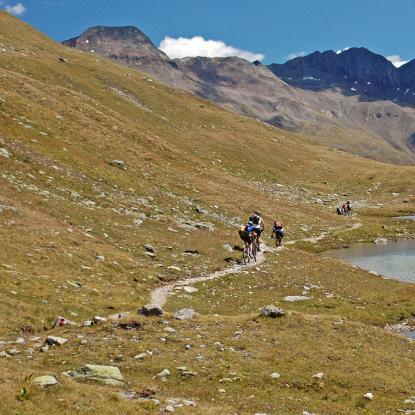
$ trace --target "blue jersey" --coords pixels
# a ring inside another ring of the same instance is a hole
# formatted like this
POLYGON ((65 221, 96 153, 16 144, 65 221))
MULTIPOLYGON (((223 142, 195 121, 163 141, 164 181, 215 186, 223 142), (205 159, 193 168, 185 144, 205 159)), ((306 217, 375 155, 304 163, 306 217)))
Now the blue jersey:
POLYGON ((253 225, 248 225, 245 227, 245 231, 248 233, 252 233, 254 229, 253 225))

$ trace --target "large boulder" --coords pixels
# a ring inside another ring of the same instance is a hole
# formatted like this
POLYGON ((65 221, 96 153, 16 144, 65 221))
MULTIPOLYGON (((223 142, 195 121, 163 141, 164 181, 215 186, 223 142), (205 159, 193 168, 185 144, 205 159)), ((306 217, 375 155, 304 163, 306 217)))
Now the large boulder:
POLYGON ((147 316, 162 316, 163 314, 163 310, 160 306, 153 304, 149 304, 145 305, 138 310, 138 313, 147 316))
POLYGON ((281 308, 277 307, 273 305, 268 305, 264 307, 263 307, 261 311, 262 316, 267 317, 273 318, 282 317, 285 315, 285 310, 281 308))
POLYGON ((101 365, 96 365, 88 364, 78 369, 73 371, 63 372, 64 375, 75 379, 82 379, 86 380, 95 381, 109 385, 116 386, 120 386, 124 385, 123 377, 118 367, 101 365))

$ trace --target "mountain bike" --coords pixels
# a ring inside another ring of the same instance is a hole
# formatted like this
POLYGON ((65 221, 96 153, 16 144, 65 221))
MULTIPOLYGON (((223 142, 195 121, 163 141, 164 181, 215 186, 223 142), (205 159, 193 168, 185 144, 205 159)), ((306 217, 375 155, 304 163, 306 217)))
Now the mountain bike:
POLYGON ((255 237, 251 245, 251 255, 255 262, 257 261, 257 257, 258 245, 257 240, 255 237))
POLYGON ((253 245, 247 242, 244 242, 243 255, 243 261, 244 265, 245 265, 250 262, 251 254, 251 245, 253 245))

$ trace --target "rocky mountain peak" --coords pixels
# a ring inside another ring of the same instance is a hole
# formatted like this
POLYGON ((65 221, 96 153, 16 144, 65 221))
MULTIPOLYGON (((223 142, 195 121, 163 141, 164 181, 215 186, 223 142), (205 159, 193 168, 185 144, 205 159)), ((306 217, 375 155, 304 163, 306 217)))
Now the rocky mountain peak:
POLYGON ((115 27, 101 26, 97 26, 88 29, 78 37, 64 41, 63 44, 88 52, 92 52, 115 59, 126 61, 130 61, 139 58, 146 58, 167 60, 169 58, 164 53, 157 48, 147 36, 136 27, 132 26, 115 27))

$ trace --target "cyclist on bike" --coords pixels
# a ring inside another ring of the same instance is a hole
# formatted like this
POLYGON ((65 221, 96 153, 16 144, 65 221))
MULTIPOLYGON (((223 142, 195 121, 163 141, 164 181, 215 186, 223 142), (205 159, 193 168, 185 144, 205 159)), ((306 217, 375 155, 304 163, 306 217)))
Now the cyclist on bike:
POLYGON ((265 228, 265 224, 263 219, 261 215, 258 211, 255 211, 253 215, 250 217, 250 221, 252 221, 254 229, 254 233, 256 234, 257 245, 258 247, 258 251, 260 251, 261 238, 261 234, 265 228))
POLYGON ((243 241, 247 243, 251 244, 254 236, 253 234, 254 230, 254 227, 252 221, 248 221, 248 223, 240 228, 239 233, 240 236, 243 241))
POLYGON ((277 247, 282 246, 283 243, 282 243, 284 236, 284 230, 283 226, 281 222, 274 221, 274 224, 272 230, 271 239, 273 239, 275 233, 276 245, 277 247))
POLYGON ((252 251, 252 244, 254 240, 255 236, 254 233, 254 229, 252 221, 248 221, 248 223, 240 228, 239 233, 239 235, 243 242, 247 245, 248 249, 248 252, 251 253, 252 251))

